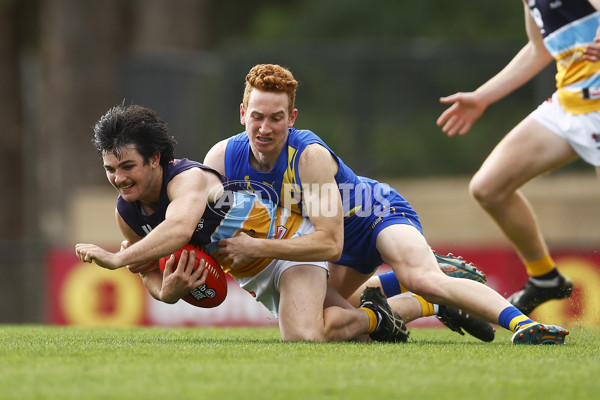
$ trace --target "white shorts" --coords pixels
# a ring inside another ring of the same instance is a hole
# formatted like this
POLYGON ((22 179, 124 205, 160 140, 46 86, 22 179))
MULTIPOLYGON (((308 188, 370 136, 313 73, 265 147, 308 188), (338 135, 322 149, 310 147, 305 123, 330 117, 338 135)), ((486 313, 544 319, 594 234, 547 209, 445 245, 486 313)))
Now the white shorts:
POLYGON ((534 111, 529 115, 534 119, 568 142, 576 153, 586 162, 596 167, 600 166, 600 111, 582 114, 574 114, 567 112, 560 103, 556 91, 552 97, 543 103, 534 111))
MULTIPOLYGON (((273 260, 268 266, 256 275, 252 277, 240 278, 236 279, 242 288, 250 293, 268 309, 275 317, 279 318, 279 306, 280 298, 279 284, 282 273, 288 269, 298 265, 309 265, 329 271, 327 262, 316 262, 277 260, 273 260)), ((302 236, 314 232, 314 227, 308 218, 304 218, 297 231, 291 238, 302 236)))

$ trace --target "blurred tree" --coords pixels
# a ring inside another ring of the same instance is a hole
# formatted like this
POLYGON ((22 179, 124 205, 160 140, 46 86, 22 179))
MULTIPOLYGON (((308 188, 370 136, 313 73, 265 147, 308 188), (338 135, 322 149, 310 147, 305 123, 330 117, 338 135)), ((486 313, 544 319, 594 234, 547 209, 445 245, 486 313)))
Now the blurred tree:
POLYGON ((126 0, 41 0, 41 41, 43 80, 43 98, 41 104, 42 126, 39 133, 38 156, 38 210, 42 236, 51 242, 63 243, 67 229, 66 211, 70 194, 78 187, 104 183, 104 174, 90 144, 93 123, 109 108, 122 100, 117 98, 121 58, 125 50, 150 51, 157 48, 176 48, 196 51, 204 42, 202 15, 206 0, 126 0))
POLYGON ((98 167, 98 159, 90 154, 91 125, 106 108, 115 103, 117 75, 116 69, 121 43, 121 2, 117 0, 41 0, 41 60, 43 75, 43 86, 41 106, 41 118, 43 122, 40 128, 37 151, 38 169, 37 173, 38 203, 36 207, 43 236, 48 242, 63 243, 66 236, 66 209, 72 189, 82 185, 99 182, 103 173, 98 167))
MULTIPOLYGON (((298 10, 302 10, 307 2, 307 0, 287 0, 283 2, 280 0, 255 0, 251 2, 244 0, 231 0, 227 1, 209 1, 207 9, 207 20, 211 22, 209 27, 205 30, 208 36, 208 46, 212 49, 217 48, 223 44, 233 40, 244 40, 256 38, 261 29, 256 29, 256 17, 266 13, 270 13, 271 10, 282 11, 286 13, 281 13, 277 12, 276 16, 279 20, 265 20, 263 22, 269 25, 275 25, 279 26, 289 21, 295 20, 298 15, 298 10)), ((284 31, 283 38, 288 37, 288 33, 284 31)))
MULTIPOLYGON (((18 301, 23 292, 24 282, 22 271, 21 243, 25 228, 24 189, 25 183, 23 173, 24 162, 20 78, 18 58, 19 35, 18 10, 17 0, 0 0, 0 126, 2 130, 0 136, 0 186, 2 190, 0 197, 0 212, 3 220, 0 226, 0 264, 0 293, 18 301)), ((11 321, 19 321, 22 313, 20 308, 14 307, 15 301, 1 301, 0 306, 0 315, 11 321)))
POLYGON ((485 39, 493 42, 510 39, 523 39, 524 35, 522 5, 521 1, 500 2, 492 0, 473 1, 469 0, 434 0, 409 2, 393 0, 379 0, 366 4, 364 0, 303 0, 294 2, 281 2, 270 7, 264 7, 251 22, 248 37, 283 40, 288 39, 349 39, 391 41, 415 37, 469 39, 485 39))
POLYGON ((173 48, 189 50, 200 50, 207 46, 207 31, 209 27, 205 17, 209 0, 176 0, 172 1, 156 0, 133 0, 131 17, 126 25, 133 27, 132 38, 132 48, 143 50, 173 48))
POLYGON ((23 190, 23 178, 21 174, 23 161, 22 142, 22 124, 20 78, 18 59, 18 30, 17 5, 15 0, 1 0, 0 5, 0 124, 2 131, 0 138, 0 159, 3 163, 1 187, 11 195, 5 192, 0 198, 0 209, 8 211, 0 226, 0 239, 15 239, 21 237, 23 225, 23 190))

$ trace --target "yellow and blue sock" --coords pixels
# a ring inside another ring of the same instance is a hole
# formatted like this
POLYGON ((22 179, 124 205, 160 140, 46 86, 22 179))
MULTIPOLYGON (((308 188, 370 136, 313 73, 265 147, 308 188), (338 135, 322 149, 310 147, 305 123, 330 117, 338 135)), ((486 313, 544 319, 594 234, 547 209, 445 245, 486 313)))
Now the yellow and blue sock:
POLYGON ((500 313, 498 322, 500 326, 513 332, 517 332, 517 331, 530 325, 536 324, 536 322, 530 319, 514 306, 509 306, 500 313))
POLYGON ((391 297, 408 291, 398 280, 393 271, 391 271, 378 275, 381 282, 382 288, 384 292, 386 297, 391 297))

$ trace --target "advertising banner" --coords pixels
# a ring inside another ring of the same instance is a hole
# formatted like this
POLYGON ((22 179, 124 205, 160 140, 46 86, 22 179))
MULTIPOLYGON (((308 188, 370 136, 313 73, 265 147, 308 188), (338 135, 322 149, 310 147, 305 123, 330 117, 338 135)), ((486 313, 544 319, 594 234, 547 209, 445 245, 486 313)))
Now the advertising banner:
MULTIPOLYGON (((96 326, 126 326, 147 325, 170 326, 277 326, 277 320, 247 292, 240 288, 232 278, 228 276, 228 294, 226 300, 217 307, 208 309, 196 307, 182 301, 172 305, 155 300, 148 294, 138 275, 130 273, 126 268, 114 271, 106 270, 95 265, 80 262, 71 250, 57 248, 50 251, 47 258, 46 317, 49 324, 96 326)), ((575 285, 575 290, 570 299, 548 302, 537 308, 531 316, 535 319, 568 327, 600 327, 600 253, 595 250, 583 249, 553 251, 553 256, 559 266, 560 271, 571 278, 575 285)), ((487 275, 487 284, 506 297, 518 290, 525 284, 527 277, 524 266, 511 248, 453 249, 454 254, 462 256, 466 261, 472 262, 487 275)), ((434 317, 414 321, 411 326, 442 326, 434 317)), ((388 266, 381 266, 377 273, 389 271, 388 266)), ((440 253, 446 254, 445 249, 435 249, 440 253)))

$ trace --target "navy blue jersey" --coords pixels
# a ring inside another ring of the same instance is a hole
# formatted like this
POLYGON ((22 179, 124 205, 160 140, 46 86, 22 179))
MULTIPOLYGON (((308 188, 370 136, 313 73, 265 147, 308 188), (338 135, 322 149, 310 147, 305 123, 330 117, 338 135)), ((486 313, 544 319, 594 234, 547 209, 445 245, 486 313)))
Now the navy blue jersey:
POLYGON ((600 13, 586 0, 529 0, 528 4, 530 12, 541 32, 545 46, 556 62, 557 72, 555 77, 558 97, 561 104, 567 111, 573 114, 579 114, 600 111, 600 62, 592 62, 584 59, 583 55, 586 47, 594 42, 599 23, 600 13))
MULTIPOLYGON (((127 202, 119 195, 117 202, 117 209, 122 218, 137 235, 144 237, 159 224, 165 220, 166 209, 170 203, 167 192, 167 187, 171 180, 180 173, 191 168, 200 168, 216 174, 221 177, 222 182, 226 185, 228 180, 216 171, 200 163, 183 158, 175 160, 167 165, 163 172, 162 184, 158 206, 153 214, 149 215, 144 214, 138 202, 127 202)), ((214 207, 207 206, 202 218, 198 223, 198 227, 195 231, 192 237, 191 243, 197 246, 203 247, 210 243, 210 236, 221 222, 223 215, 229 211, 227 203, 225 203, 223 213, 218 214, 214 211, 214 207)))
MULTIPOLYGON (((159 202, 155 211, 150 215, 145 215, 138 202, 127 202, 119 196, 117 203, 117 209, 122 218, 135 233, 142 237, 148 234, 158 225, 165 220, 166 211, 170 201, 167 192, 167 186, 175 176, 191 168, 201 168, 219 176, 224 186, 224 193, 216 202, 207 204, 204 212, 194 232, 190 243, 201 247, 205 247, 210 254, 214 254, 218 247, 216 243, 221 239, 231 238, 241 233, 247 233, 258 238, 277 239, 290 238, 295 234, 302 221, 302 217, 298 214, 291 213, 273 203, 263 199, 232 183, 226 178, 203 164, 185 159, 180 159, 169 163, 163 171, 163 178, 159 202)), ((262 258, 236 267, 234 271, 227 265, 222 265, 224 271, 236 278, 254 276, 268 265, 273 259, 262 258)))
POLYGON ((586 0, 528 0, 528 6, 533 16, 541 30, 543 36, 545 37, 573 22, 596 12, 596 9, 586 0))

